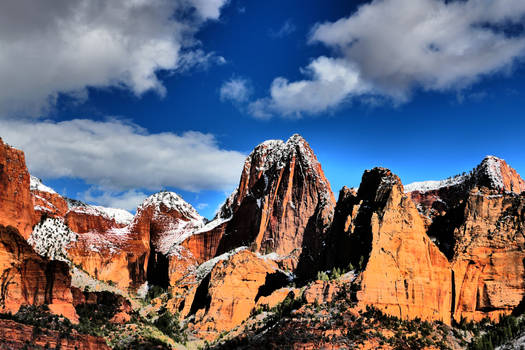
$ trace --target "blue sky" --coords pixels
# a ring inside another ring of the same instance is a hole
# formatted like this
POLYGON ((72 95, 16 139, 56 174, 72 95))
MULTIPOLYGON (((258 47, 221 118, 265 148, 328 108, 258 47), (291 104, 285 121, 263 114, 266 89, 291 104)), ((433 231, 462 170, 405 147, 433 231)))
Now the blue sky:
MULTIPOLYGON (((525 173, 524 136, 525 37, 523 30, 525 7, 520 1, 508 1, 502 6, 479 0, 446 3, 439 0, 423 0, 416 6, 409 0, 357 1, 328 0, 324 1, 158 0, 149 2, 119 0, 121 8, 98 7, 84 18, 94 30, 87 33, 73 20, 67 33, 50 25, 47 31, 40 27, 15 29, 0 35, 0 42, 21 59, 0 64, 0 79, 14 83, 0 89, 0 138, 25 150, 31 172, 61 193, 93 203, 133 208, 143 197, 162 188, 176 191, 208 218, 238 182, 242 161, 255 145, 267 139, 286 139, 296 132, 304 136, 315 151, 336 194, 343 185, 358 186, 363 170, 376 166, 388 167, 407 182, 444 178, 473 168, 489 153, 505 159, 521 173, 525 173), (35 51, 32 39, 47 42, 53 50, 35 51)), ((70 18, 86 0, 76 0, 66 4, 56 0, 46 9, 47 23, 70 18)), ((23 22, 34 23, 30 9, 37 0, 25 0, 11 5, 9 16, 23 22)))

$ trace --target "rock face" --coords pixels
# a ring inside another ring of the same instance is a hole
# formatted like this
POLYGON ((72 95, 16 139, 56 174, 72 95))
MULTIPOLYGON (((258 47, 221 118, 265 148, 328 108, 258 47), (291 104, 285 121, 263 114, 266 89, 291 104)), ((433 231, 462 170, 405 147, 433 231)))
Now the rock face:
POLYGON ((336 241, 345 242, 334 254, 349 257, 349 262, 355 267, 362 270, 356 282, 360 289, 356 294, 360 304, 373 305, 387 313, 403 318, 413 318, 418 317, 429 320, 440 320, 450 324, 450 314, 452 277, 448 261, 425 233, 425 226, 413 202, 403 192, 403 187, 399 178, 388 170, 383 168, 376 168, 365 172, 358 193, 343 188, 336 211, 338 216, 333 224, 344 231, 338 231, 336 241))
POLYGON ((71 333, 64 337, 57 331, 44 329, 39 332, 34 332, 32 326, 24 325, 11 320, 0 320, 0 349, 8 349, 12 350, 27 349, 29 344, 31 344, 31 349, 48 349, 83 350, 103 350, 110 349, 103 338, 86 335, 81 335, 75 332, 71 333))
POLYGON ((24 153, 6 144, 0 139, 0 224, 7 226, 9 225, 17 228, 24 238, 28 237, 32 230, 33 221, 35 216, 30 191, 30 176, 26 167, 24 153))
POLYGON ((200 334, 210 339, 214 339, 219 332, 230 330, 241 323, 248 317, 260 298, 267 297, 287 283, 287 276, 279 271, 276 263, 268 259, 261 259, 254 253, 244 249, 223 260, 218 261, 200 285, 196 293, 191 306, 190 313, 195 315, 195 329, 199 330, 200 334))
POLYGON ((453 304, 451 308, 453 316, 458 321, 462 318, 479 320, 487 316, 496 320, 500 314, 509 313, 521 302, 525 294, 524 269, 525 250, 523 224, 524 220, 525 182, 506 162, 498 158, 489 155, 470 173, 454 177, 449 180, 413 184, 406 187, 413 200, 418 204, 418 208, 427 223, 429 236, 433 238, 450 261, 453 274, 453 304))
POLYGON ((217 245, 207 255, 202 252, 206 249, 206 239, 194 245, 192 235, 205 224, 205 220, 194 208, 174 192, 159 192, 146 199, 138 209, 130 229, 147 244, 151 247, 147 272, 148 283, 168 288, 170 281, 176 281, 186 274, 190 269, 214 256, 217 245))
POLYGON ((1 311, 16 313, 21 305, 37 305, 48 304, 52 312, 63 315, 73 321, 78 319, 76 312, 72 304, 73 300, 70 288, 71 280, 67 264, 60 261, 50 261, 39 256, 34 251, 14 227, 5 227, 0 225, 0 269, 1 273, 0 304, 1 311))
POLYGON ((495 320, 502 314, 508 314, 521 303, 525 295, 525 233, 523 227, 525 220, 525 194, 517 195, 510 193, 502 194, 488 188, 472 189, 466 200, 463 223, 454 230, 454 239, 455 243, 452 261, 455 283, 454 318, 459 321, 463 317, 469 319, 480 320, 487 316, 495 320))
POLYGON ((327 229, 331 222, 335 205, 335 199, 318 160, 306 141, 298 135, 294 135, 287 141, 266 141, 255 148, 245 162, 238 188, 220 210, 219 219, 225 221, 224 234, 218 248, 218 255, 240 246, 251 246, 254 251, 264 254, 274 253, 286 260, 286 268, 295 270, 300 274, 307 274, 318 261, 320 248, 327 229))

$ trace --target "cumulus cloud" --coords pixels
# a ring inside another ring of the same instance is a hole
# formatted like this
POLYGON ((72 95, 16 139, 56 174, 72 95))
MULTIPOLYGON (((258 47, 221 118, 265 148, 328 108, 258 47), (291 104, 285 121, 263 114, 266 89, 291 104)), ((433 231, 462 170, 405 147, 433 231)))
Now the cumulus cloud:
POLYGON ((223 83, 220 89, 220 97, 222 101, 229 101, 235 103, 243 103, 249 100, 252 90, 250 83, 247 79, 243 78, 231 78, 231 79, 223 83))
MULTIPOLYGON (((66 177, 83 179, 86 183, 96 186, 96 189, 115 193, 138 189, 158 190, 164 187, 173 187, 189 191, 212 190, 229 190, 236 185, 245 156, 239 152, 222 149, 213 135, 190 131, 179 135, 169 132, 153 134, 134 124, 117 120, 110 120, 102 122, 82 119, 61 122, 45 121, 31 122, 24 120, 0 120, 0 130, 5 141, 25 151, 29 171, 40 178, 57 178, 66 177)), ((131 203, 142 194, 135 192, 129 192, 121 200, 131 203)))
POLYGON ((518 59, 522 59, 525 52, 525 34, 519 30, 511 33, 507 30, 509 26, 525 24, 525 3, 521 0, 490 1, 484 0, 450 1, 436 0, 376 0, 360 7, 354 14, 336 21, 316 25, 310 35, 309 42, 322 44, 333 50, 334 57, 318 57, 303 71, 308 75, 307 79, 291 82, 281 77, 275 79, 270 88, 270 97, 253 102, 252 109, 256 116, 278 114, 290 115, 315 114, 337 106, 346 101, 364 94, 385 97, 395 103, 402 103, 409 100, 414 89, 441 91, 462 89, 474 83, 483 77, 509 68, 518 59), (350 82, 347 86, 338 79, 324 79, 324 71, 338 71, 350 82), (308 100, 316 89, 319 96, 308 100), (324 63, 322 68, 316 67, 320 62, 324 63))
MULTIPOLYGON (((33 0, 8 0, 0 2, 0 82, 0 117, 26 115, 38 116, 53 107, 60 93, 69 94, 74 97, 85 96, 85 87, 115 87, 126 88, 139 95, 149 90, 154 90, 163 95, 166 89, 155 75, 158 70, 177 70, 181 55, 186 53, 184 67, 198 43, 193 37, 205 20, 219 19, 221 7, 229 0, 53 0, 49 1, 33 0)), ((197 60, 217 58, 197 52, 194 56, 197 60)))
POLYGON ((265 118, 277 113, 288 116, 299 116, 303 113, 319 113, 339 104, 350 95, 357 95, 364 94, 370 91, 370 86, 360 78, 360 74, 354 64, 343 59, 331 58, 322 56, 311 62, 302 72, 311 79, 291 82, 284 78, 276 78, 273 82, 270 89, 270 98, 262 99, 253 102, 248 106, 254 117, 265 118))

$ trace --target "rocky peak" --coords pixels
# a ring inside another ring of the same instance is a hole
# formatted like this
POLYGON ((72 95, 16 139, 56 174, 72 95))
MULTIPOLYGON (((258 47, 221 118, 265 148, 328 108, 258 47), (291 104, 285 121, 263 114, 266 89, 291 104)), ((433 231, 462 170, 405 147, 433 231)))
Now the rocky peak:
POLYGON ((359 199, 367 201, 371 204, 381 207, 385 205, 393 189, 396 188, 401 192, 403 192, 403 187, 401 181, 398 176, 392 173, 389 169, 378 167, 371 170, 366 170, 363 175, 361 184, 357 194, 359 199))
POLYGON ((158 215, 164 213, 174 211, 178 212, 181 216, 183 218, 190 220, 204 221, 204 218, 194 209, 192 205, 183 200, 177 193, 166 191, 162 191, 152 195, 145 199, 143 203, 138 207, 138 212, 153 208, 154 215, 158 215))
POLYGON ((486 187, 490 189, 505 192, 511 192, 519 194, 525 190, 525 182, 517 172, 502 159, 491 155, 485 157, 481 163, 468 173, 458 175, 439 181, 433 181, 415 182, 405 186, 405 192, 419 192, 423 193, 445 189, 457 188, 458 190, 467 191, 475 187, 486 187))
POLYGON ((486 156, 482 162, 473 170, 474 183, 479 187, 484 186, 493 189, 508 192, 520 193, 525 191, 525 182, 517 172, 504 161, 504 160, 494 156, 486 156))
POLYGON ((319 246, 323 236, 332 219, 335 203, 335 199, 317 158, 307 142, 299 135, 294 135, 285 142, 278 140, 265 141, 256 147, 246 159, 238 188, 226 202, 220 211, 220 215, 215 219, 225 221, 226 216, 231 216, 217 254, 221 254, 239 246, 250 246, 260 253, 275 253, 281 257, 286 257, 295 252, 292 265, 297 264, 298 257, 307 245, 308 255, 313 255, 314 246, 319 246))

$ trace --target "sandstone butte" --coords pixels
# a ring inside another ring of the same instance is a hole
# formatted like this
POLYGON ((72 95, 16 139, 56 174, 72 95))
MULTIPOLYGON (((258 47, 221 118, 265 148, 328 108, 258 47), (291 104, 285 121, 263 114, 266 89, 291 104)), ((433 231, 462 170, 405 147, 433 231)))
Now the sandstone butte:
MULTIPOLYGON (((169 308, 193 319, 189 327, 209 340, 243 322, 254 308, 264 302, 274 305, 291 293, 297 296, 300 292, 286 287, 291 272, 305 282, 321 268, 352 267, 354 271, 346 283, 351 284, 359 305, 373 305, 390 314, 404 318, 419 318, 450 323, 452 319, 492 317, 511 312, 522 300, 525 291, 523 262, 524 182, 512 168, 498 158, 488 157, 472 172, 442 181, 411 184, 404 188, 399 178, 386 169, 376 168, 365 172, 359 190, 341 189, 337 205, 317 158, 304 139, 295 134, 287 141, 267 141, 256 147, 246 160, 238 187, 226 201, 213 221, 208 222, 176 194, 169 192, 158 193, 145 200, 134 217, 115 215, 110 209, 91 206, 63 198, 38 185, 30 187, 30 178, 23 160, 23 153, 3 145, 0 163, 1 186, 7 190, 1 194, 0 223, 21 229, 25 238, 31 234, 31 227, 45 216, 62 218, 78 235, 78 240, 67 247, 69 257, 96 278, 115 281, 122 288, 136 288, 145 282, 170 288, 174 297, 169 302, 169 308), (19 182, 7 181, 16 177, 19 182)), ((333 282, 315 282, 307 287, 303 295, 310 301, 325 302, 334 298, 342 284, 341 280, 333 282)))

